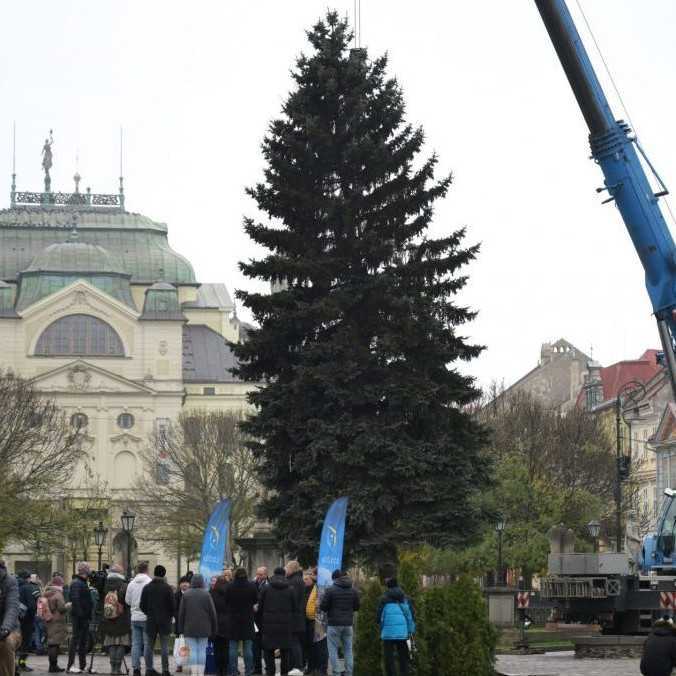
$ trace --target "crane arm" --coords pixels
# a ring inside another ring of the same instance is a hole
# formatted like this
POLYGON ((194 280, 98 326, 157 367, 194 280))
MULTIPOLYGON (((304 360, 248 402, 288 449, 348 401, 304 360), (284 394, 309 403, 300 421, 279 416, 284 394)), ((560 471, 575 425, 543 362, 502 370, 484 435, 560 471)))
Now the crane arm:
POLYGON ((608 200, 616 203, 644 269, 646 286, 657 322, 674 395, 676 396, 676 357, 674 351, 674 339, 676 335, 676 252, 672 237, 659 205, 659 198, 667 192, 654 193, 637 152, 637 145, 626 123, 615 118, 564 0, 534 0, 538 9, 588 127, 592 157, 600 167, 604 175, 604 188, 609 194, 608 200))

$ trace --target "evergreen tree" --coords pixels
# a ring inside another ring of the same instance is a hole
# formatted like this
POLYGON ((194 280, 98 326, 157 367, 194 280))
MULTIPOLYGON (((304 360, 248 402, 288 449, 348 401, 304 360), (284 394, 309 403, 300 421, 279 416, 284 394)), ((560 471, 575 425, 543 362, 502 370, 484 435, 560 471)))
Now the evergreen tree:
POLYGON ((452 176, 435 179, 436 155, 421 159, 424 131, 405 122, 403 94, 396 81, 386 76, 387 57, 369 61, 364 50, 349 50, 351 36, 346 22, 331 12, 307 34, 313 53, 299 57, 293 76, 295 86, 264 140, 265 181, 247 191, 272 222, 244 221, 247 234, 268 252, 264 258, 239 264, 245 276, 272 283, 273 293, 237 292, 259 324, 245 343, 234 346, 240 365, 236 371, 244 380, 267 383, 249 396, 256 412, 244 427, 260 460, 260 479, 267 490, 261 513, 275 524, 283 546, 309 561, 313 557, 325 509, 334 498, 346 494, 350 499, 346 548, 380 561, 393 558, 397 544, 429 542, 439 545, 460 544, 471 538, 484 517, 475 497, 487 484, 490 466, 484 452, 485 431, 464 409, 478 395, 472 378, 457 371, 457 363, 475 358, 483 348, 470 344, 456 330, 475 315, 453 301, 468 279, 457 271, 474 259, 479 247, 462 248, 464 229, 437 240, 426 237, 435 201, 446 195, 452 176))
POLYGON ((380 626, 376 619, 381 600, 385 589, 377 579, 373 579, 366 582, 360 589, 360 610, 355 617, 356 624, 355 631, 355 673, 360 674, 370 674, 377 675, 382 674, 382 643, 380 637, 380 626))

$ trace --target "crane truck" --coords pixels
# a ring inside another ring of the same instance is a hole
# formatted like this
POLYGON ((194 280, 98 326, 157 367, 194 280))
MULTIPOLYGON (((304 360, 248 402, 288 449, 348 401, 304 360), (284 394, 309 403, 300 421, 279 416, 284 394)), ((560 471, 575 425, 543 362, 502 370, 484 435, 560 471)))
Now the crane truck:
MULTIPOLYGON (((588 128, 592 159, 600 166, 605 182, 596 192, 608 194, 604 202, 613 202, 619 211, 645 272, 645 284, 651 301, 663 352, 663 363, 670 377, 672 392, 676 398, 676 249, 660 205, 660 199, 669 193, 640 146, 634 132, 625 121, 615 118, 565 1, 561 0, 534 0, 588 128), (651 186, 648 170, 652 173, 657 190, 651 186)), ((553 548, 549 558, 549 572, 542 585, 542 597, 554 600, 564 620, 600 621, 606 632, 622 634, 640 633, 648 630, 656 616, 676 610, 676 491, 666 488, 655 532, 645 537, 638 560, 625 553, 578 554, 560 547, 553 548)))

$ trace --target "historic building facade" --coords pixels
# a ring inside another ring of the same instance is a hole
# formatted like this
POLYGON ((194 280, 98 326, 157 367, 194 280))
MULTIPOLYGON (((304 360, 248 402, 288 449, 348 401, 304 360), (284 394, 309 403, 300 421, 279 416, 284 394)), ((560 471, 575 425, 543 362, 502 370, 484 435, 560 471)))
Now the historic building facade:
MULTIPOLYGON (((140 452, 153 432, 159 431, 186 409, 243 409, 250 386, 238 381, 229 371, 235 362, 227 341, 238 341, 247 328, 237 319, 233 302, 224 284, 198 282, 192 264, 169 246, 167 225, 125 210, 122 183, 119 194, 101 195, 80 192, 78 175, 74 193, 53 193, 46 179, 44 193, 11 192, 11 207, 0 213, 0 366, 27 378, 65 410, 71 423, 83 429, 82 460, 72 483, 74 495, 93 474, 105 482, 110 496, 109 533, 104 548, 104 560, 123 560, 125 549, 118 515, 129 503, 129 490, 141 471, 140 452)), ((32 560, 30 553, 16 547, 4 554, 11 565, 32 560)), ((162 554, 138 540, 137 555, 155 561, 162 554)), ((70 569, 70 562, 53 560, 51 566, 70 569)))
POLYGON ((560 339, 554 342, 542 344, 538 364, 530 371, 516 382, 508 387, 500 396, 508 396, 513 393, 522 392, 530 394, 539 400, 548 408, 552 408, 564 413, 575 405, 576 399, 587 375, 589 358, 580 350, 564 339, 560 339))

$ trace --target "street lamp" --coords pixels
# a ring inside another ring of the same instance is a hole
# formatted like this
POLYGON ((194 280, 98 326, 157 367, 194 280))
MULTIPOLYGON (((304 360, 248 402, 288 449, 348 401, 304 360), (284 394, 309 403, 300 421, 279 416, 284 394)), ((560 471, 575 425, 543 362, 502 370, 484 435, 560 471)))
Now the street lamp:
POLYGON ((103 546, 105 542, 108 531, 108 529, 104 527, 103 522, 99 521, 98 525, 94 529, 94 535, 95 543, 98 548, 98 570, 100 571, 102 567, 102 552, 103 546))
POLYGON ((132 574, 131 563, 131 542, 132 538, 131 533, 133 531, 136 515, 127 509, 125 509, 121 516, 121 522, 123 531, 126 533, 127 539, 127 578, 131 579, 132 574))
POLYGON ((589 522, 586 526, 589 534, 593 540, 594 546, 594 553, 598 553, 598 539, 600 532, 600 528, 601 526, 599 522, 594 520, 589 522))
MULTIPOLYGON (((623 384, 617 393, 615 405, 616 439, 616 480, 615 491, 616 513, 616 550, 619 554, 623 548, 622 509, 622 482, 629 478, 631 463, 631 447, 629 443, 629 453, 624 455, 622 445, 622 423, 628 424, 625 414, 627 408, 633 408, 637 418, 639 413, 639 403, 646 395, 646 387, 641 381, 633 380, 623 384)), ((631 435, 628 440, 631 442, 631 435)))
POLYGON ((497 569, 497 585, 505 584, 503 576, 502 547, 502 538, 505 527, 505 520, 501 515, 497 521, 495 527, 497 533, 498 539, 497 569))

